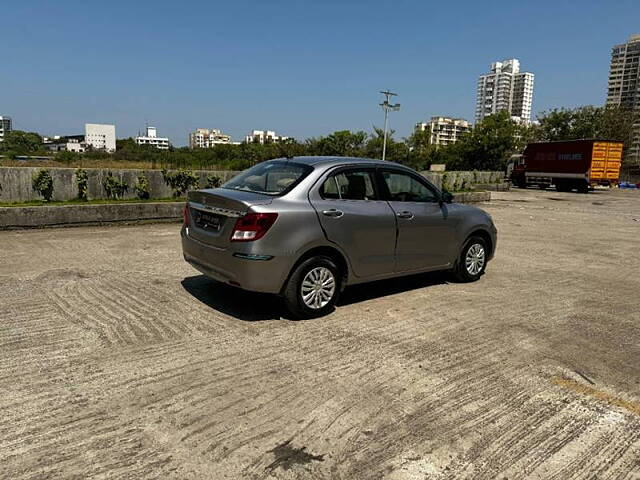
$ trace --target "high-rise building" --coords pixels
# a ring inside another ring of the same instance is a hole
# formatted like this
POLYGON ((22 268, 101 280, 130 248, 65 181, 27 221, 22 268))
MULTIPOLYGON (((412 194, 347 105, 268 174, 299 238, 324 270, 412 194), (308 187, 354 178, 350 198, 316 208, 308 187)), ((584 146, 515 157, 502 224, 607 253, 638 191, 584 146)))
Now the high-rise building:
POLYGON ((101 124, 85 124, 85 141, 88 147, 98 150, 104 150, 108 152, 114 152, 116 149, 116 142, 115 125, 101 124))
POLYGON ((513 119, 528 124, 531 120, 534 79, 534 74, 529 72, 520 72, 520 62, 516 59, 511 59, 492 63, 490 73, 479 76, 477 88, 477 98, 475 116, 476 123, 480 122, 486 117, 500 111, 507 111, 513 119))
POLYGON ((249 134, 245 136, 245 143, 258 143, 262 144, 269 143, 277 143, 285 141, 290 138, 285 136, 276 135, 275 131, 252 130, 249 134))
MULTIPOLYGON (((612 50, 608 86, 607 105, 617 106, 630 109, 640 114, 640 34, 631 35, 627 43, 615 45, 612 50)), ((631 144, 626 153, 626 157, 635 163, 640 165, 640 122, 635 125, 631 144)))
POLYGON ((430 143, 438 146, 451 144, 456 142, 462 134, 472 130, 471 124, 466 119, 437 116, 433 116, 429 122, 421 122, 415 125, 417 130, 425 131, 428 127, 430 134, 430 143))
POLYGON ((4 141, 4 134, 12 130, 12 122, 11 117, 5 116, 0 115, 0 141, 4 141))
POLYGON ((231 136, 223 133, 218 129, 210 129, 198 128, 189 134, 189 148, 209 148, 215 145, 236 144, 231 140, 231 136))
POLYGON ((156 128, 151 126, 147 126, 146 129, 145 135, 141 135, 137 136, 134 140, 136 144, 141 145, 150 145, 158 149, 164 150, 168 150, 170 145, 169 139, 166 137, 158 137, 156 128))

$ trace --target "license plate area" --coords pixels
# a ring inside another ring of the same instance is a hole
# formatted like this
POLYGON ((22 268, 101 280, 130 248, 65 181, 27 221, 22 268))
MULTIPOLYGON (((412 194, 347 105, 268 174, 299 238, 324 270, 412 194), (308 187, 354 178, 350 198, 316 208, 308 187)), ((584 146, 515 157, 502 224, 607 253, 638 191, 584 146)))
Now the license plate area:
POLYGON ((194 208, 194 222, 198 228, 202 229, 206 231, 217 232, 219 231, 222 225, 223 221, 223 216, 200 210, 194 208))

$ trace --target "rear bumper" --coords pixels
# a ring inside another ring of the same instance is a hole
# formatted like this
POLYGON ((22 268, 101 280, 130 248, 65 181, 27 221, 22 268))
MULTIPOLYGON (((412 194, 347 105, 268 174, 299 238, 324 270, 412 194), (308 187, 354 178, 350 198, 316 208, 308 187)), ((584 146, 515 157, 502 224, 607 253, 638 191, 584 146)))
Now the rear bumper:
POLYGON ((287 257, 266 255, 258 257, 247 257, 246 252, 242 252, 240 248, 236 252, 232 248, 222 249, 212 247, 190 237, 183 227, 181 234, 184 259, 196 269, 205 275, 216 280, 247 290, 261 292, 279 294, 291 268, 291 259, 287 257))

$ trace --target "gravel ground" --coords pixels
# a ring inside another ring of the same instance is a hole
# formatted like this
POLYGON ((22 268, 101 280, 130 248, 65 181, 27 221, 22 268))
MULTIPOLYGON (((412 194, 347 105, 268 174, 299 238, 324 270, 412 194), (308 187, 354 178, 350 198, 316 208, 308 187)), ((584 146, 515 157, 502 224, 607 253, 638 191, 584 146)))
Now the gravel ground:
POLYGON ((327 318, 298 322, 282 319, 280 303, 270 296, 244 293, 204 278, 182 261, 177 224, 0 232, 0 477, 10 479, 60 478, 355 479, 562 478, 640 479, 640 279, 640 192, 598 191, 588 195, 518 190, 496 193, 487 208, 499 228, 498 254, 479 283, 449 284, 445 275, 433 274, 354 287, 346 292, 338 309, 327 318))

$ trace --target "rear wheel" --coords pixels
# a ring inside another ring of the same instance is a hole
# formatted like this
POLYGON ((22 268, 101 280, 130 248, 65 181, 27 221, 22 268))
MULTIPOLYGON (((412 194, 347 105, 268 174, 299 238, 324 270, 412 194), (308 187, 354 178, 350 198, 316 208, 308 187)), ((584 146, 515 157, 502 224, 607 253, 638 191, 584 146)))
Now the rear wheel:
POLYGON ((341 278, 339 269, 331 258, 317 255, 304 261, 294 269, 284 290, 283 295, 287 308, 296 319, 314 318, 328 314, 333 310, 339 294, 341 285, 341 278))
POLYGON ((478 280, 483 274, 486 268, 487 260, 487 247, 486 242, 482 237, 472 236, 465 244, 461 252, 460 256, 452 273, 455 280, 462 282, 472 282, 478 280))

